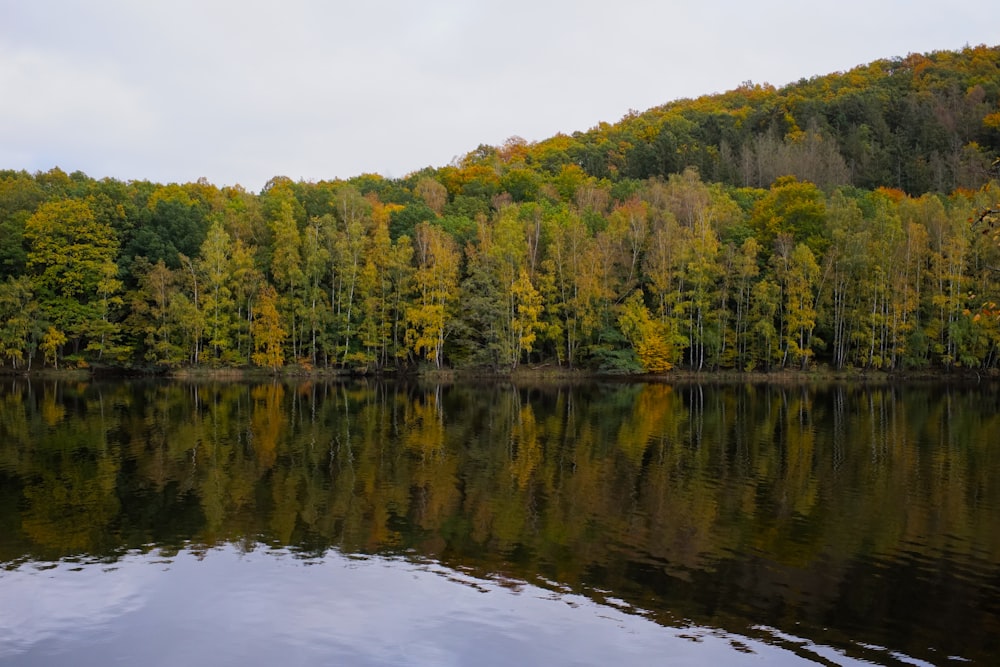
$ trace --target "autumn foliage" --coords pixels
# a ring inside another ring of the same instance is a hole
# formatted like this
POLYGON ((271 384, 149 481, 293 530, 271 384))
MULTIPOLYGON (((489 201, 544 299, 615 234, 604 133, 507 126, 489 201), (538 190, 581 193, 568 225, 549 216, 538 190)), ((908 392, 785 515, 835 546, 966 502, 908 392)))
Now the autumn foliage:
POLYGON ((507 373, 526 363, 613 372, 667 372, 670 368, 760 370, 828 365, 835 368, 996 368, 1000 361, 1000 332, 994 304, 1000 300, 1000 242, 997 237, 1000 89, 1000 48, 981 46, 880 61, 777 88, 748 82, 729 92, 671 103, 581 132, 530 142, 515 137, 498 147, 481 146, 450 164, 392 180, 369 174, 346 180, 301 183, 277 176, 259 193, 205 183, 167 184, 93 179, 81 173, 1 171, 0 180, 0 368, 110 365, 154 370, 188 366, 335 369, 372 372, 471 366, 507 373))

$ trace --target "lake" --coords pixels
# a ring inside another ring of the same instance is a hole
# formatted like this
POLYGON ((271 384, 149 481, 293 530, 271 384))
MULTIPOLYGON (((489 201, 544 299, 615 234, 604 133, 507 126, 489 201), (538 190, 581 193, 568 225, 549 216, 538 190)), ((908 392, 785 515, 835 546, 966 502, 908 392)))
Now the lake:
POLYGON ((25 381, 5 377, 0 391, 0 665, 711 665, 1000 664, 1000 392, 995 385, 727 385, 588 382, 528 385, 488 381, 439 385, 397 382, 218 383, 25 381))

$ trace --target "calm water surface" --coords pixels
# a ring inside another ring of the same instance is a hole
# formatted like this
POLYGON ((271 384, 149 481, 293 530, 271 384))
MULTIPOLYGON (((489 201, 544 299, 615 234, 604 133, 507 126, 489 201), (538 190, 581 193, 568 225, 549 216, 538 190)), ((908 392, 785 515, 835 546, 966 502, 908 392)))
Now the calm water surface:
POLYGON ((350 384, 29 383, 7 379, 0 387, 0 665, 315 665, 441 665, 1000 664, 1000 395, 995 387, 833 385, 816 387, 589 384, 571 386, 350 384))

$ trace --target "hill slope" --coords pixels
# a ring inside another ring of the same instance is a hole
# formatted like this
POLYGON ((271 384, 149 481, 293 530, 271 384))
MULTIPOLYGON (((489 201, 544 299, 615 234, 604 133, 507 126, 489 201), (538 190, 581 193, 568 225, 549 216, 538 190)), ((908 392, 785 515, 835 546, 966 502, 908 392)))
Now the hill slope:
MULTIPOLYGON (((1000 153, 1000 46, 977 47, 881 60, 845 72, 818 76, 779 88, 747 82, 727 93, 674 102, 569 136, 557 136, 530 146, 524 153, 526 166, 554 173, 567 164, 577 164, 589 175, 610 179, 666 176, 694 165, 705 179, 740 186, 766 187, 779 175, 791 174, 827 187, 850 184, 861 188, 894 187, 912 194, 978 187, 986 180, 989 167, 1000 153)), ((470 159, 481 159, 487 151, 481 150, 470 159)))
POLYGON ((81 173, 0 171, 0 370, 21 370, 42 365, 120 364, 150 368, 252 366, 388 371, 430 365, 513 371, 526 362, 610 372, 663 372, 671 368, 761 370, 828 364, 836 368, 971 368, 1000 374, 1000 190, 994 177, 1000 145, 1000 48, 979 47, 880 62, 775 89, 748 83, 731 92, 675 102, 582 132, 531 143, 513 138, 500 147, 482 146, 451 165, 389 180, 375 175, 314 183, 276 177, 258 194, 199 182, 180 185, 92 179, 81 173))

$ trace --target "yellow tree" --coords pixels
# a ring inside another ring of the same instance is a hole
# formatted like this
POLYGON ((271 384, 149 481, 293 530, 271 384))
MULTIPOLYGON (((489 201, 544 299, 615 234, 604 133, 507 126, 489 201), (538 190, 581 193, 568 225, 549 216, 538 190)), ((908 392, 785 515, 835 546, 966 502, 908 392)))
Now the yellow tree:
POLYGON ((66 335, 54 327, 50 326, 43 336, 39 347, 43 353, 45 362, 58 368, 58 352, 67 341, 66 335))
POLYGON ((664 326, 676 357, 671 361, 676 363, 690 342, 683 332, 686 325, 683 305, 686 289, 686 259, 691 254, 685 250, 691 245, 691 228, 681 227, 673 212, 658 209, 653 216, 653 223, 643 267, 654 306, 654 313, 664 326))
POLYGON ((798 181, 795 177, 788 176, 777 179, 766 196, 759 200, 753 209, 749 223, 756 236, 765 248, 771 248, 780 235, 790 235, 795 242, 805 242, 815 253, 825 248, 826 243, 824 235, 826 208, 823 193, 813 183, 798 181))
POLYGON ((823 258, 824 281, 828 287, 824 291, 824 310, 828 319, 828 329, 831 333, 831 357, 836 368, 843 368, 852 357, 856 341, 863 337, 860 331, 865 311, 862 284, 862 279, 871 273, 869 266, 871 259, 867 253, 866 226, 863 213, 856 200, 848 198, 839 190, 831 198, 828 210, 828 226, 831 242, 823 258))
POLYGON ((929 298, 932 315, 924 327, 931 342, 931 352, 938 356, 946 366, 958 363, 957 341, 952 334, 957 330, 957 323, 965 318, 963 312, 966 293, 966 262, 969 243, 969 230, 966 222, 959 215, 949 214, 938 196, 927 194, 908 203, 905 212, 908 217, 926 228, 929 248, 929 269, 927 275, 927 289, 923 298, 929 298))
POLYGON ((252 358, 255 365, 270 368, 275 372, 284 364, 284 354, 283 345, 286 333, 281 324, 281 317, 278 311, 278 295, 272 286, 268 285, 261 290, 258 300, 258 309, 253 321, 251 332, 254 338, 254 352, 252 358))
POLYGON ((620 329, 633 348, 644 370, 650 373, 664 373, 672 368, 672 354, 665 327, 663 323, 653 318, 645 304, 642 290, 638 289, 632 293, 622 306, 618 321, 620 329))
POLYGON ((403 341, 404 297, 408 285, 412 250, 409 238, 404 235, 394 242, 390 235, 389 225, 391 212, 401 210, 401 206, 393 204, 383 205, 372 196, 372 223, 369 231, 368 250, 358 280, 358 300, 360 320, 357 331, 363 348, 348 357, 365 365, 374 363, 377 368, 384 368, 398 357, 405 356, 403 341))
POLYGON ((819 267, 812 252, 806 244, 800 242, 792 252, 788 271, 785 277, 785 336, 786 352, 792 360, 805 368, 813 355, 812 346, 812 337, 816 322, 815 296, 814 289, 819 276, 819 267))
POLYGON ((447 324, 452 319, 459 295, 459 253, 454 241, 441 227, 424 222, 415 227, 414 246, 416 254, 417 268, 414 278, 415 301, 407 310, 406 343, 414 352, 433 362, 437 368, 441 368, 443 361, 443 349, 447 333, 447 324))
POLYGON ((511 287, 511 302, 513 306, 511 325, 513 352, 512 359, 515 368, 524 353, 531 352, 536 339, 539 322, 543 307, 541 295, 533 284, 527 270, 522 268, 517 279, 511 287))

